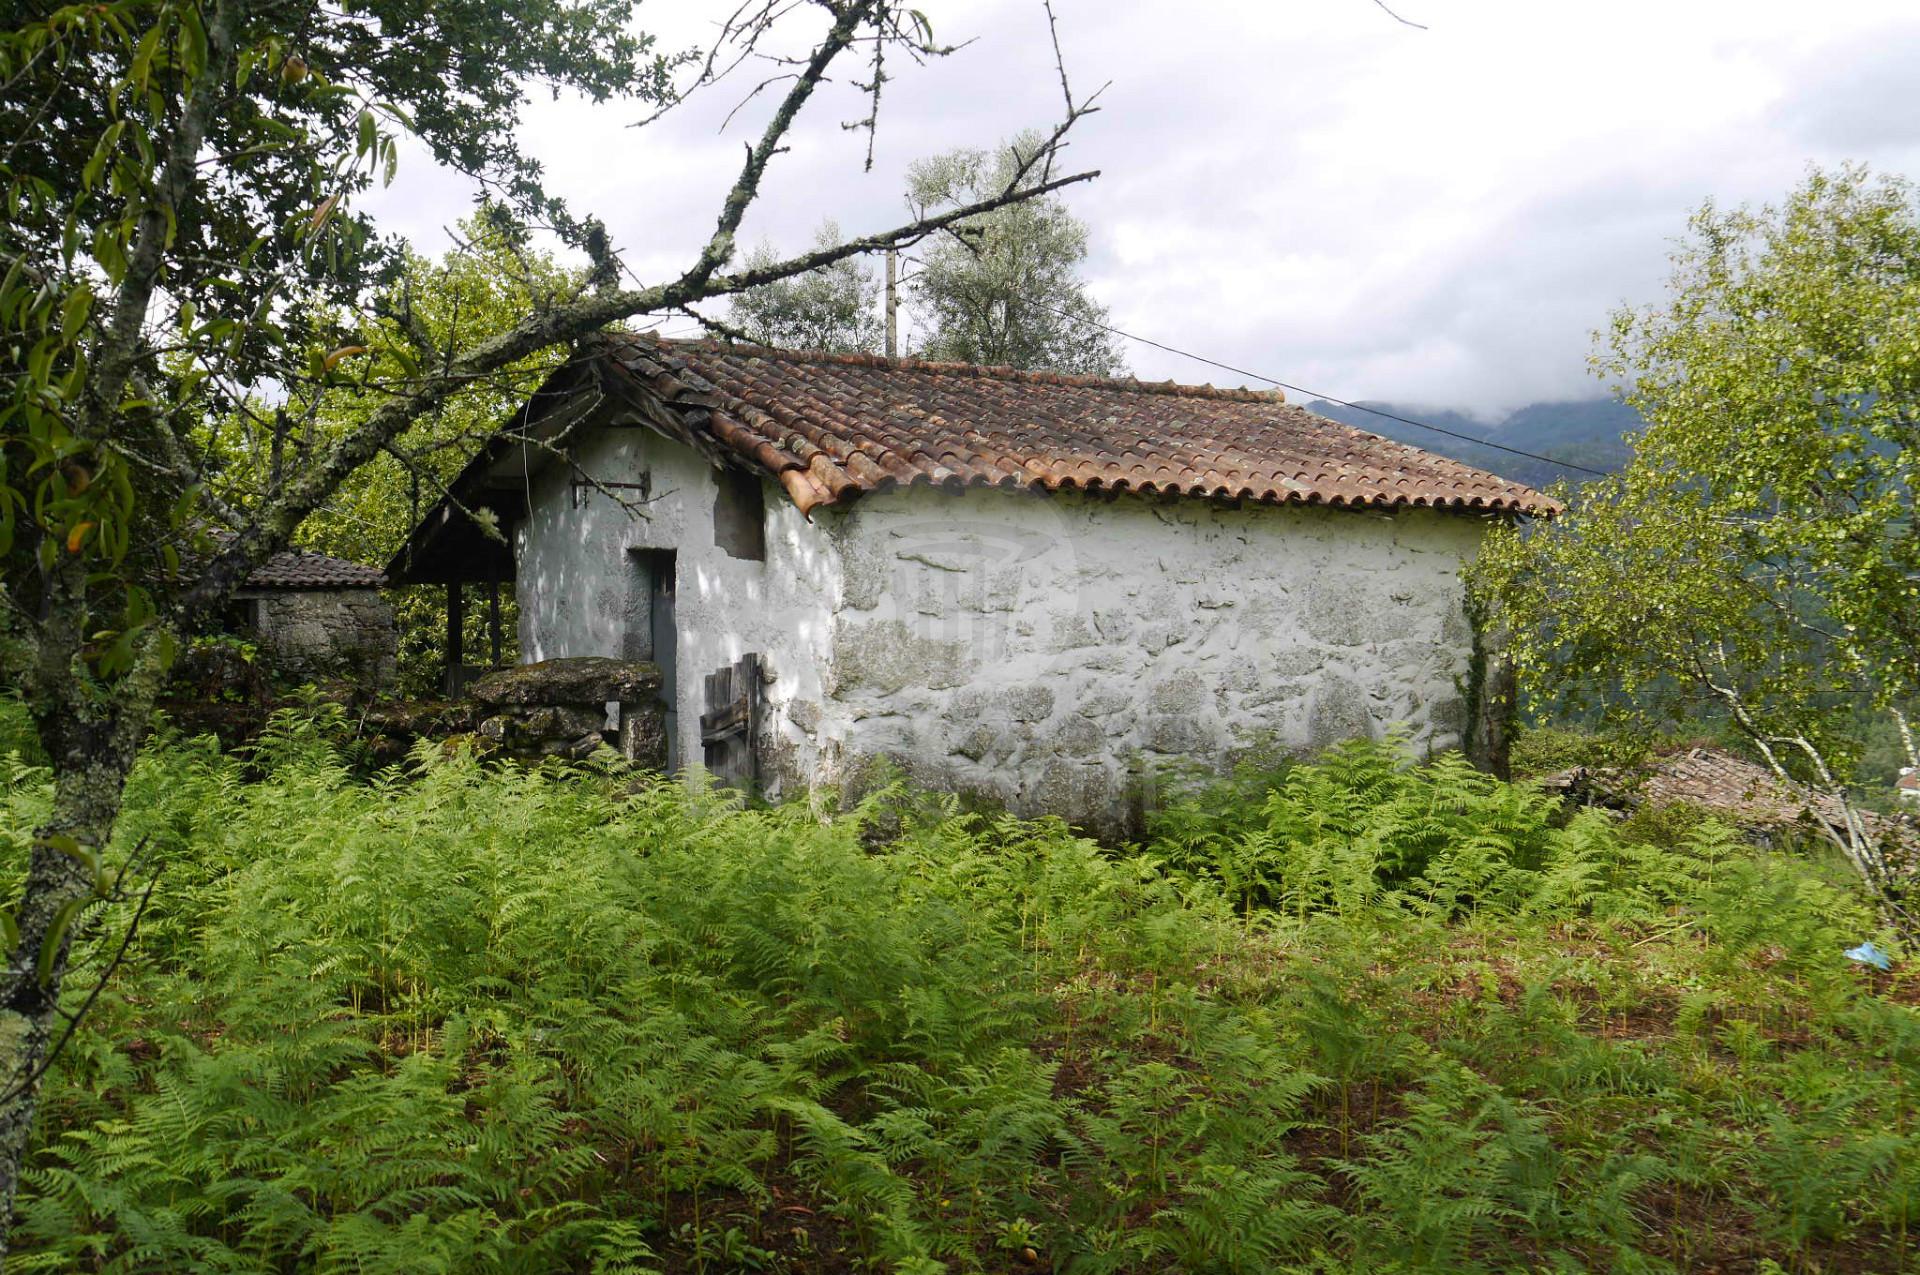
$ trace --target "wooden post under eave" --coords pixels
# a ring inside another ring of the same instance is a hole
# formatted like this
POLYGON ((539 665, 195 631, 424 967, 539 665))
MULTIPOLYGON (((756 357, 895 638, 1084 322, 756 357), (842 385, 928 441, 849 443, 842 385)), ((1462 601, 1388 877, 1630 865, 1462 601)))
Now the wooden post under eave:
POLYGON ((445 676, 445 690, 448 698, 456 698, 462 689, 459 684, 461 667, 463 663, 464 613, 464 599, 462 585, 456 581, 447 583, 447 597, 446 601, 447 623, 445 650, 446 667, 445 676))
POLYGON ((503 646, 501 618, 500 583, 498 579, 489 581, 488 616, 490 652, 490 665, 495 668, 501 667, 503 646))

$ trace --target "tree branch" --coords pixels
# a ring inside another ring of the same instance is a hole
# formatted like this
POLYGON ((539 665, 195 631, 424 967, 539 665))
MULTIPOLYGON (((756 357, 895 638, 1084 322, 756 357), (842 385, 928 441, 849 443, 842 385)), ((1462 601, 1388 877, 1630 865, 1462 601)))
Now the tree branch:
POLYGON ((1097 169, 1009 191, 889 230, 733 274, 587 297, 534 315, 452 360, 441 373, 420 379, 418 387, 383 404, 288 483, 208 565, 201 579, 180 597, 181 618, 190 629, 212 612, 261 560, 283 547, 301 520, 331 497, 347 477, 413 424, 471 382, 548 347, 571 342, 633 315, 678 309, 698 301, 735 293, 863 254, 912 243, 958 222, 1094 178, 1097 169))
POLYGON ((783 149, 782 142, 798 113, 823 78, 832 61, 851 44, 861 24, 875 13, 872 0, 863 0, 838 10, 836 21, 783 98, 757 144, 749 147, 743 170, 726 197, 714 231, 696 263, 682 277, 681 284, 698 287, 731 258, 734 248, 734 237, 747 210, 758 193, 759 183, 770 161, 783 149))
POLYGON ((153 199, 140 214, 131 251, 88 387, 95 429, 118 407, 141 348, 141 337, 151 301, 163 274, 165 247, 179 208, 193 182, 198 154, 216 105, 216 89, 232 81, 236 29, 241 22, 245 0, 218 0, 207 32, 209 47, 208 59, 187 94, 181 117, 168 146, 165 166, 153 199))

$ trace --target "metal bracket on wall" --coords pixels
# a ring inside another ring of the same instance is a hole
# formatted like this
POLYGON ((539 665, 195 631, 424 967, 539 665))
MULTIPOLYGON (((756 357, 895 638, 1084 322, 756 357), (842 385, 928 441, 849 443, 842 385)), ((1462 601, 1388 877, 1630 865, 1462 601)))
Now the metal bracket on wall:
POLYGON ((651 496, 651 471, 642 471, 638 482, 614 482, 588 480, 577 466, 570 466, 569 494, 571 508, 578 510, 585 502, 585 494, 595 490, 618 491, 638 491, 638 499, 643 502, 651 496))

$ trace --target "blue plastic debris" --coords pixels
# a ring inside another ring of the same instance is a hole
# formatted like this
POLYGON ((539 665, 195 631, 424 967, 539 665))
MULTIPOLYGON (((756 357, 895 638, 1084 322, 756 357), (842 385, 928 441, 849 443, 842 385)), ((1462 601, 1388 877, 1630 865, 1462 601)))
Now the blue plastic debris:
POLYGON ((1889 955, 1877 947, 1872 941, 1868 940, 1844 953, 1846 957, 1854 961, 1872 966, 1877 969, 1885 971, 1890 969, 1891 963, 1889 955))

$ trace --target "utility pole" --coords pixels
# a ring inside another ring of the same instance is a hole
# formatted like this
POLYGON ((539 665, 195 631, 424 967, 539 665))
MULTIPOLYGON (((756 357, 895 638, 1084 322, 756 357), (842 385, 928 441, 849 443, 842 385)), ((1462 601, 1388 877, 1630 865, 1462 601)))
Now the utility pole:
POLYGON ((885 253, 885 282, 884 305, 885 327, 885 355, 890 358, 898 357, 897 314, 897 250, 890 248, 885 253))

